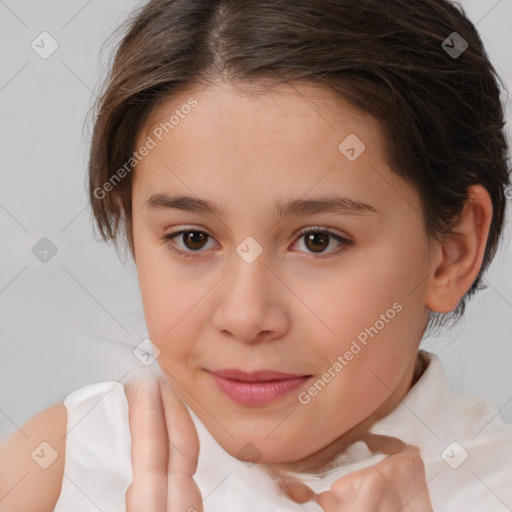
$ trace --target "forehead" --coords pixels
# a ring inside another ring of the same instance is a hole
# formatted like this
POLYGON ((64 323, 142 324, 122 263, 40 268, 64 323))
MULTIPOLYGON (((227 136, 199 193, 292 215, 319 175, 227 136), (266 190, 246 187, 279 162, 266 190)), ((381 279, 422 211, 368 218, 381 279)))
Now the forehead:
POLYGON ((287 84, 253 94, 245 93, 225 83, 183 89, 155 110, 138 136, 137 147, 142 147, 149 138, 154 139, 154 147, 134 169, 134 189, 141 200, 147 201, 149 196, 161 193, 213 198, 219 203, 234 203, 253 206, 255 211, 268 212, 271 204, 315 196, 342 195, 359 202, 369 204, 382 211, 382 203, 396 198, 413 205, 416 199, 413 191, 387 165, 383 138, 376 120, 326 89, 310 84, 287 84))
MULTIPOLYGON (((198 132, 196 124, 192 127, 198 134, 204 131, 215 132, 214 126, 224 126, 227 130, 222 134, 232 138, 241 133, 240 129, 260 128, 260 136, 271 127, 281 124, 285 125, 290 136, 307 135, 313 131, 334 132, 343 125, 356 131, 361 135, 371 130, 374 138, 380 139, 376 120, 371 115, 356 108, 339 95, 326 88, 314 83, 301 81, 270 86, 250 84, 244 85, 216 81, 210 84, 197 84, 179 89, 168 100, 163 100, 151 114, 138 135, 146 137, 159 127, 163 127, 165 132, 179 132, 178 126, 190 114, 204 128, 198 132), (172 125, 171 130, 165 130, 166 123, 172 125), (192 109, 188 107, 192 102, 196 104, 192 109), (290 133, 291 127, 295 129, 290 133)), ((296 138, 291 141, 301 143, 296 138)), ((194 122, 188 121, 187 126, 194 122)))

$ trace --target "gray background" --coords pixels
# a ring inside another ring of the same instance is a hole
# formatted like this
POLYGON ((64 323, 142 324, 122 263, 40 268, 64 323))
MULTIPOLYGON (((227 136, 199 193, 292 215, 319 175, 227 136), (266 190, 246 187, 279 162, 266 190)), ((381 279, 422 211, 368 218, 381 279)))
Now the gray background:
MULTIPOLYGON (((120 380, 129 370, 143 367, 131 351, 147 335, 134 265, 129 259, 124 265, 114 250, 94 237, 85 186, 85 167, 90 128, 84 121, 108 59, 110 45, 100 54, 101 46, 119 23, 138 2, 130 0, 0 0, 0 115, 1 123, 0 146, 0 440, 37 412, 62 400, 67 394, 84 385, 103 380, 120 380), (43 31, 48 31, 60 46, 49 58, 43 59, 32 49, 31 43, 43 31), (43 237, 48 237, 57 248, 57 253, 45 263, 36 258, 31 249, 43 237)), ((509 211, 504 243, 487 277, 488 289, 480 293, 469 303, 465 320, 455 328, 423 343, 423 347, 438 354, 446 366, 453 388, 460 392, 489 398, 496 404, 507 421, 512 422, 512 230, 509 211)), ((461 2, 480 32, 492 61, 511 91, 512 87, 511 30, 512 0, 466 0, 461 2)), ((512 115, 512 99, 507 100, 505 94, 508 120, 512 115)))

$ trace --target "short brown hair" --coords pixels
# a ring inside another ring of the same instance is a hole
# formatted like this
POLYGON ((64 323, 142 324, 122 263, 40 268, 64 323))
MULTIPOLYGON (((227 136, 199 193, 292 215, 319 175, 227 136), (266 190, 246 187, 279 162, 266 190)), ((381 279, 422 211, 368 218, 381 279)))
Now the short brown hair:
POLYGON ((506 202, 505 189, 510 183, 507 165, 507 146, 498 80, 503 84, 489 60, 475 26, 467 18, 461 6, 442 0, 236 0, 152 0, 135 11, 120 29, 124 34, 94 112, 95 119, 89 161, 89 194, 96 225, 105 241, 112 240, 118 249, 119 232, 123 233, 134 257, 131 211, 131 176, 129 172, 106 194, 103 187, 132 156, 137 134, 150 114, 179 90, 214 79, 223 78, 242 90, 252 91, 298 80, 310 82, 329 89, 376 118, 384 134, 389 164, 397 174, 416 188, 420 196, 427 235, 439 238, 450 232, 467 199, 467 189, 474 184, 482 184, 489 192, 493 208, 492 219, 483 262, 478 276, 453 313, 457 319, 464 312, 466 299, 481 287, 482 275, 495 255, 503 225, 506 202), (467 42, 467 48, 459 56, 448 53, 445 39, 451 49, 456 46, 453 40, 467 42))

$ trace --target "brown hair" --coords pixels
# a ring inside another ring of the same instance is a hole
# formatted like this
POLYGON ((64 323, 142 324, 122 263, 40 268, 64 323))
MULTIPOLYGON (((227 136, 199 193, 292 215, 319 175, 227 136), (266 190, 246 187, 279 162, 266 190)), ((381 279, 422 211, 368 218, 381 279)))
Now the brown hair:
MULTIPOLYGON (((89 194, 96 225, 105 241, 112 240, 118 249, 119 230, 123 233, 134 258, 131 213, 131 166, 106 194, 104 186, 132 158, 137 134, 150 114, 180 89, 222 78, 244 91, 256 92, 272 85, 302 80, 328 88, 376 118, 385 138, 389 163, 396 173, 415 187, 420 195, 427 234, 440 239, 451 230, 467 199, 467 188, 474 184, 482 184, 490 194, 493 208, 492 220, 483 262, 478 276, 452 315, 457 319, 464 312, 465 300, 481 287, 482 276, 495 254, 502 229, 506 203, 505 188, 510 182, 507 167, 507 147, 497 74, 489 60, 475 26, 468 20, 461 6, 441 0, 258 0, 151 0, 136 11, 120 29, 124 34, 94 112, 95 118, 89 161, 89 194), (453 42, 464 39, 468 47, 459 55, 450 54, 448 48, 463 48, 453 42)), ((431 314, 428 324, 439 323, 441 315, 431 314)))

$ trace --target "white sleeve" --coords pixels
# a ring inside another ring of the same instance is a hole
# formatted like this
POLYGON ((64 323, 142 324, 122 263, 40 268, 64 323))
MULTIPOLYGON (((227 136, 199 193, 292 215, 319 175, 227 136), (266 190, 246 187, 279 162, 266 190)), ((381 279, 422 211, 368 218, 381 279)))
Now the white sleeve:
POLYGON ((95 512, 99 510, 113 512, 126 512, 125 493, 132 480, 131 453, 131 440, 128 417, 128 404, 123 385, 116 382, 103 382, 85 386, 67 396, 64 402, 68 412, 65 463, 62 490, 54 512, 95 512))

